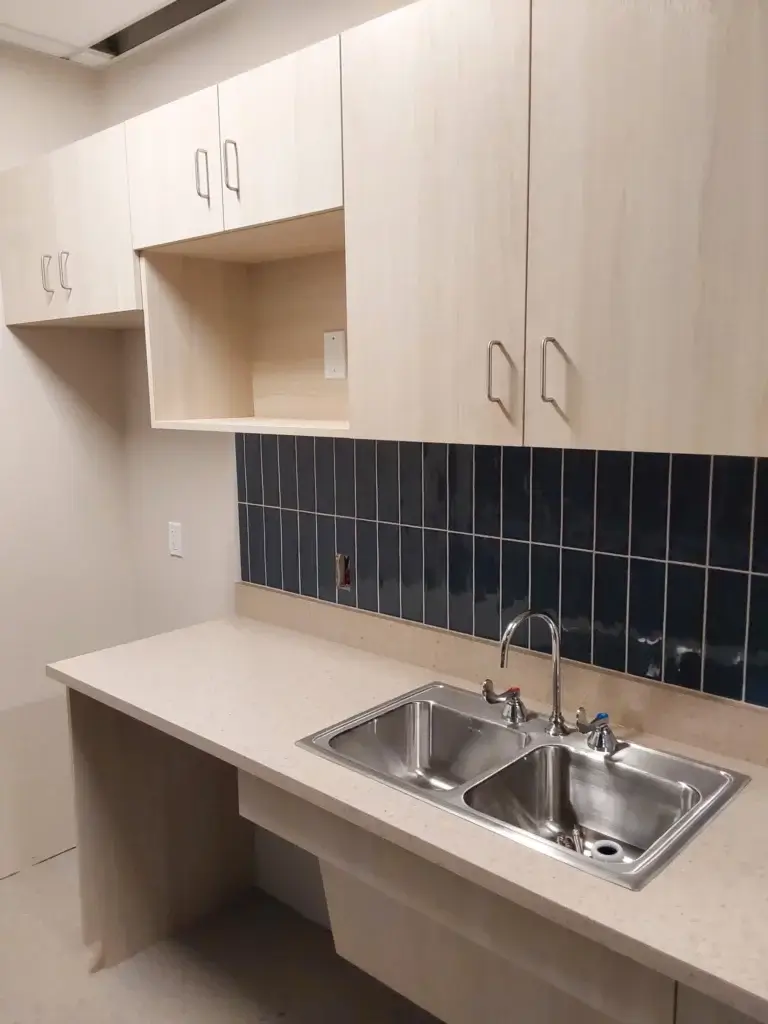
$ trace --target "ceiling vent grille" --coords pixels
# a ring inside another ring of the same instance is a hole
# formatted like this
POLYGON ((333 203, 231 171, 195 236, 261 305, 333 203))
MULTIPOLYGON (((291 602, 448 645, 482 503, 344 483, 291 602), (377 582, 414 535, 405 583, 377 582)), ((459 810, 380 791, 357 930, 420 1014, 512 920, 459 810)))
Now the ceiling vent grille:
POLYGON ((160 9, 98 42, 80 53, 73 55, 70 59, 79 63, 95 66, 106 64, 171 31, 227 2, 227 0, 175 0, 160 9))

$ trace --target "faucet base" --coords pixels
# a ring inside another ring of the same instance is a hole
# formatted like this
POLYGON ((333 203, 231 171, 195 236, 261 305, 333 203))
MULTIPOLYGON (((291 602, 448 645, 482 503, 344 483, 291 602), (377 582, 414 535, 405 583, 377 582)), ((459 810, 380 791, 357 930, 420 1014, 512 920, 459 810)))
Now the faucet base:
POLYGON ((558 713, 553 712, 549 719, 546 729, 546 733, 550 736, 555 737, 562 737, 568 735, 570 731, 566 725, 563 715, 558 713))

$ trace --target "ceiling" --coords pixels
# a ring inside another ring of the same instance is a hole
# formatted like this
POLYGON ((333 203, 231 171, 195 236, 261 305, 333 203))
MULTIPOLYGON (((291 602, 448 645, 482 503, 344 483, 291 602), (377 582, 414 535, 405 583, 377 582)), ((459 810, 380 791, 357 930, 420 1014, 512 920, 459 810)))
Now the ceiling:
POLYGON ((24 0, 0 0, 0 39, 31 49, 61 57, 69 57, 74 55, 129 25, 167 5, 170 0, 24 0))

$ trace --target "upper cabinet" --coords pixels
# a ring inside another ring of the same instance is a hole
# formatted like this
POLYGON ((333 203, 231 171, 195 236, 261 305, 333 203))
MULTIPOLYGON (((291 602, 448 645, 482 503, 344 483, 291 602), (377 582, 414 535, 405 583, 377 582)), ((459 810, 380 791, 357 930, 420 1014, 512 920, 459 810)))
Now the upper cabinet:
POLYGON ((686 452, 768 454, 768 132, 768 6, 760 0, 691 0, 678 4, 652 4, 639 0, 533 0, 530 225, 526 442, 535 445, 686 452))
POLYGON ((134 246, 138 249, 304 216, 342 207, 341 107, 339 41, 338 36, 128 121, 127 138, 134 246))
POLYGON ((230 229, 288 219, 342 207, 343 203, 342 170, 340 57, 338 36, 219 84, 220 133, 222 146, 224 227, 230 229))
POLYGON ((131 244, 124 128, 122 124, 57 151, 25 167, 6 172, 0 180, 0 266, 6 323, 13 324, 38 323, 99 317, 102 324, 111 316, 120 324, 120 317, 142 309, 137 265, 131 244))
POLYGON ((213 86, 129 120, 126 125, 133 245, 137 249, 173 241, 212 234, 223 231, 218 98, 217 87, 213 86))
POLYGON ((522 442, 529 88, 529 5, 527 0, 423 0, 342 35, 342 60, 350 421, 357 436, 518 444, 522 442))

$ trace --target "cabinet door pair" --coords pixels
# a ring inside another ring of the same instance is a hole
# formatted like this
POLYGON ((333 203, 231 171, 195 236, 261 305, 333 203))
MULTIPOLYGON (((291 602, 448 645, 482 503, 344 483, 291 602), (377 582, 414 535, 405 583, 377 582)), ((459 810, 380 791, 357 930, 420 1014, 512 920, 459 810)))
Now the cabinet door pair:
POLYGON ((35 323, 141 309, 136 261, 131 246, 124 128, 121 124, 56 151, 32 163, 5 173, 0 182, 0 260, 6 323, 13 324, 35 323))
POLYGON ((127 144, 134 248, 142 248, 342 207, 340 58, 338 38, 333 38, 127 121, 127 144))
POLYGON ((423 0, 342 36, 351 422, 361 436, 551 446, 748 454, 768 454, 768 6, 758 0, 691 0, 684 4, 650 4, 643 0, 533 0, 531 25, 527 0, 423 0))

